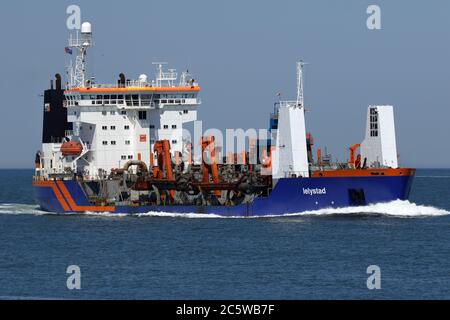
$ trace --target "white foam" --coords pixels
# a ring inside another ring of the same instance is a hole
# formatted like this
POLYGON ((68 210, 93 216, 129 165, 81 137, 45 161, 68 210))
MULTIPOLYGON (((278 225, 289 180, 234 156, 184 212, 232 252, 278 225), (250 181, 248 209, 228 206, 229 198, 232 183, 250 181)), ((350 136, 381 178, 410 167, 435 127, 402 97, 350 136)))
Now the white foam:
MULTIPOLYGON (((321 216, 344 215, 364 215, 377 215, 395 217, 407 217, 411 218, 418 217, 430 217, 450 215, 450 212, 443 209, 437 208, 430 206, 418 205, 408 201, 396 200, 388 203, 382 203, 365 206, 355 207, 333 208, 328 208, 311 211, 300 212, 296 213, 290 213, 279 215, 253 216, 252 217, 232 216, 226 217, 215 214, 187 213, 151 212, 136 214, 133 216, 144 217, 158 217, 181 218, 231 218, 235 219, 240 218, 264 218, 279 217, 302 216, 321 216)), ((113 216, 117 214, 109 214, 113 216)))
POLYGON ((87 211, 89 212, 81 212, 83 213, 75 212, 70 214, 75 215, 82 215, 91 216, 110 217, 121 217, 130 216, 130 214, 122 213, 103 212, 93 212, 87 211))
MULTIPOLYGON (((159 217, 186 218, 228 218, 226 217, 215 214, 190 213, 179 213, 159 212, 152 211, 145 213, 135 214, 135 216, 142 217, 159 217)), ((237 217, 232 217, 235 218, 239 218, 237 217)))
POLYGON ((284 216, 301 215, 310 215, 314 216, 335 215, 380 215, 396 217, 429 217, 450 215, 450 212, 446 210, 430 206, 418 205, 408 201, 397 200, 387 203, 372 204, 367 206, 336 208, 329 208, 293 214, 288 214, 284 216))
MULTIPOLYGON (((418 217, 433 217, 450 215, 449 211, 431 206, 419 205, 408 201, 397 200, 387 203, 382 203, 365 206, 355 207, 333 208, 327 208, 323 209, 278 215, 254 216, 250 217, 234 216, 226 217, 215 214, 193 213, 181 213, 159 212, 152 211, 144 213, 133 214, 102 212, 100 213, 96 212, 70 213, 70 215, 76 215, 102 217, 125 217, 129 216, 142 217, 156 217, 179 218, 233 218, 263 218, 280 217, 303 216, 321 216, 344 215, 354 216, 360 215, 364 216, 371 215, 378 215, 392 217, 407 217, 411 218, 418 217)), ((39 210, 38 206, 26 204, 0 204, 0 214, 29 214, 36 215, 57 214, 39 210)))
POLYGON ((48 214, 53 214, 51 213, 40 210, 38 205, 32 204, 15 204, 11 203, 11 204, 6 203, 4 204, 0 204, 0 214, 18 214, 16 215, 23 214, 41 215, 48 214))

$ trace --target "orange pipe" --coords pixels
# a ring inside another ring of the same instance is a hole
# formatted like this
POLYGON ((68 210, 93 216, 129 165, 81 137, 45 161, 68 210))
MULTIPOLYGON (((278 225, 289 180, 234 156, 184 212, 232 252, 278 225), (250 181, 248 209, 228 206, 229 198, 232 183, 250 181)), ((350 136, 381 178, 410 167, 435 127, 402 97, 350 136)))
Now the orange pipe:
MULTIPOLYGON (((166 170, 166 178, 169 180, 173 180, 173 175, 171 159, 170 148, 170 144, 168 140, 163 140, 164 163, 164 166, 166 170)), ((172 200, 175 194, 175 190, 170 190, 170 194, 172 198, 172 200)))
POLYGON ((319 147, 317 150, 317 164, 319 167, 322 166, 321 159, 322 161, 321 156, 321 150, 319 147))
POLYGON ((247 152, 243 151, 241 152, 242 164, 245 165, 247 164, 246 153, 247 152))
POLYGON ((256 144, 257 140, 255 139, 250 139, 249 144, 249 164, 256 164, 256 162, 257 162, 255 157, 256 151, 256 144))
MULTIPOLYGON (((154 168, 153 173, 154 178, 164 179, 164 171, 167 179, 173 181, 173 175, 171 159, 170 148, 170 144, 168 140, 161 140, 155 142, 154 149, 157 155, 158 163, 157 167, 154 168)), ((170 194, 173 200, 175 194, 175 190, 170 190, 170 194)))
MULTIPOLYGON (((212 178, 214 183, 218 183, 220 182, 217 163, 216 159, 215 140, 214 136, 207 137, 202 137, 201 143, 202 145, 202 161, 203 183, 209 183, 209 174, 208 165, 205 162, 205 151, 209 151, 211 162, 209 166, 211 168, 211 172, 212 178)), ((220 196, 221 193, 220 190, 215 190, 214 192, 216 196, 220 196)))
POLYGON ((356 151, 360 146, 360 144, 355 144, 351 146, 350 145, 349 151, 350 149, 350 154, 349 165, 350 163, 353 167, 355 164, 355 155, 356 151))
POLYGON ((164 166, 166 170, 167 179, 169 180, 173 180, 173 174, 171 161, 170 146, 169 141, 167 140, 163 140, 163 148, 164 162, 164 166))
POLYGON ((192 145, 193 144, 189 143, 187 145, 188 158, 187 161, 188 159, 188 164, 191 165, 192 165, 192 145))
POLYGON ((229 151, 228 156, 227 164, 234 164, 233 154, 234 153, 230 152, 229 151))
POLYGON ((154 152, 156 153, 157 159, 157 164, 158 165, 153 168, 153 177, 159 179, 163 179, 164 177, 163 173, 164 171, 164 163, 163 150, 163 146, 162 141, 156 141, 154 145, 154 152))

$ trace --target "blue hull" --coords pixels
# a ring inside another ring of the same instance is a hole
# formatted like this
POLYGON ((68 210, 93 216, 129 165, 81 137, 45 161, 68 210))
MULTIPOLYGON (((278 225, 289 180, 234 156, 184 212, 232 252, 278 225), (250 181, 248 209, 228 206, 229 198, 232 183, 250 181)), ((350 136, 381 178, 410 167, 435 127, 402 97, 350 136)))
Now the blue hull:
POLYGON ((257 216, 280 215, 292 213, 298 213, 326 208, 335 208, 387 202, 399 199, 404 200, 408 199, 414 175, 408 176, 370 176, 298 178, 288 178, 279 180, 269 197, 265 198, 257 198, 253 203, 234 206, 189 206, 179 205, 157 206, 118 206, 106 208, 91 205, 78 181, 60 181, 52 186, 34 184, 33 188, 36 201, 43 210, 58 213, 70 212, 103 211, 132 214, 151 212, 188 213, 197 213, 214 214, 222 216, 257 216))

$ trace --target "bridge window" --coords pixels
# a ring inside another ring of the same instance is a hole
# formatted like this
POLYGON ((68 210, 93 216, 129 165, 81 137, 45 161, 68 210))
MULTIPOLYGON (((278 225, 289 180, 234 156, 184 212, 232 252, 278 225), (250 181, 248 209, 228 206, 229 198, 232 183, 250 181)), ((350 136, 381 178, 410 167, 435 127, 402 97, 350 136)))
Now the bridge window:
POLYGON ((104 145, 108 145, 108 142, 106 141, 102 141, 103 146, 104 145))
POLYGON ((141 120, 143 120, 147 119, 147 112, 145 111, 139 111, 138 114, 138 118, 141 120))
POLYGON ((376 108, 370 108, 370 136, 373 137, 378 137, 378 113, 376 108))
POLYGON ((131 95, 125 95, 125 99, 126 103, 128 106, 132 106, 132 104, 131 95))
POLYGON ((129 130, 130 126, 129 128, 129 125, 125 125, 124 128, 124 130, 129 130))
POLYGON ((133 106, 139 106, 139 95, 132 95, 132 98, 133 106))

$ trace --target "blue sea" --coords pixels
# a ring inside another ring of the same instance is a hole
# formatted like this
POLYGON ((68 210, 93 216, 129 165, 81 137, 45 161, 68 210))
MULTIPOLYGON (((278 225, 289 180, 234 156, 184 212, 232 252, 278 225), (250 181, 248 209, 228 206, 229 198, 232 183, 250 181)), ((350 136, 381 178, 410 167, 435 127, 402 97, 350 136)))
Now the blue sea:
POLYGON ((414 183, 410 201, 401 201, 364 207, 323 210, 300 215, 272 218, 211 218, 193 215, 182 217, 165 214, 158 216, 152 213, 136 216, 116 216, 105 214, 61 215, 44 213, 34 204, 31 187, 32 170, 0 170, 0 299, 450 299, 450 170, 418 170, 414 183), (81 290, 69 290, 66 285, 69 275, 65 272, 70 265, 79 266, 81 274, 81 290), (380 268, 381 289, 369 290, 367 286, 367 267, 374 264, 380 268))

